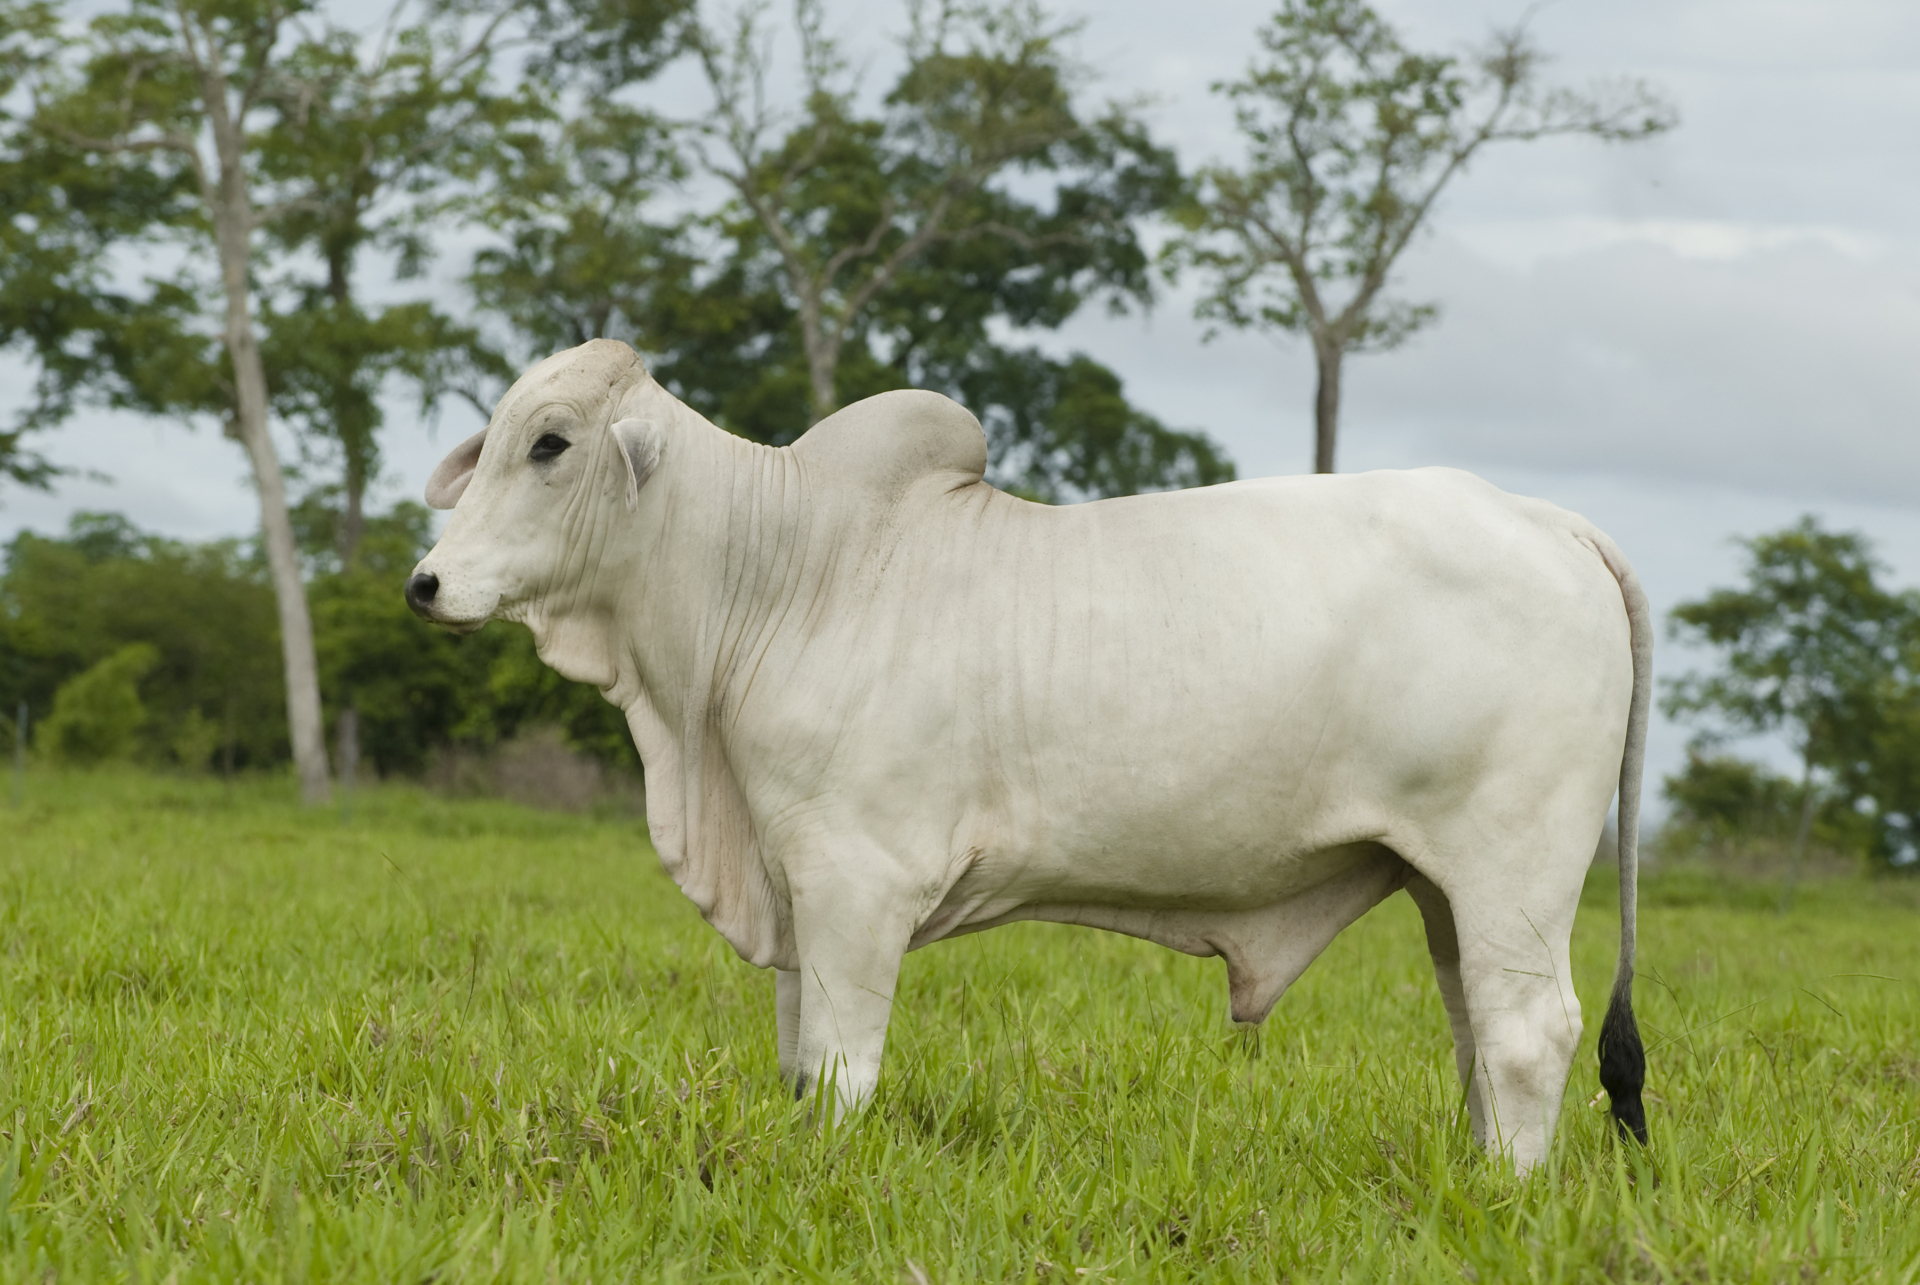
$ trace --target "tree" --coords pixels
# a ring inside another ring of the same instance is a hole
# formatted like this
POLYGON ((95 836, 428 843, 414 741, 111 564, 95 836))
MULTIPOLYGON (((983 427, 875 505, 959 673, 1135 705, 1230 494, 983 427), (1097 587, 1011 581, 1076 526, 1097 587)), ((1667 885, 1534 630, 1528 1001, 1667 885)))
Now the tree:
POLYGON ((182 182, 195 199, 150 212, 155 226, 180 231, 211 249, 223 314, 217 341, 220 364, 184 323, 192 318, 194 290, 181 283, 156 284, 146 319, 173 327, 173 344, 200 358, 183 369, 137 368, 119 400, 174 412, 217 412, 248 458, 261 508, 261 529, 279 612, 289 731, 303 799, 322 802, 330 790, 310 620, 288 513, 284 475, 268 426, 268 388, 255 319, 256 232, 288 208, 284 200, 265 204, 252 161, 260 113, 278 70, 276 54, 291 20, 303 9, 268 0, 188 0, 173 6, 157 0, 129 0, 127 10, 94 18, 81 45, 76 75, 50 70, 36 81, 32 128, 56 146, 92 158, 101 172, 145 172, 182 182))
POLYGON ((325 799, 329 785, 312 629, 290 517, 285 474, 268 427, 273 409, 339 443, 347 465, 345 538, 350 549, 379 419, 373 393, 385 373, 403 367, 431 386, 442 353, 471 345, 461 331, 419 304, 366 317, 346 295, 354 252, 378 230, 368 224, 369 203, 423 172, 425 160, 460 134, 447 109, 471 104, 482 84, 488 43, 513 4, 502 0, 474 41, 457 43, 469 5, 446 5, 447 23, 392 29, 370 68, 359 65, 354 37, 306 27, 312 0, 129 0, 125 10, 94 19, 81 37, 47 26, 31 56, 18 56, 34 98, 9 186, 9 205, 27 202, 19 184, 52 178, 56 221, 32 228, 36 252, 55 266, 5 293, 60 299, 61 324, 19 329, 32 342, 43 373, 35 423, 59 418, 79 396, 159 414, 216 417, 247 453, 260 503, 262 542, 276 594, 292 752, 306 801, 325 799), (323 310, 309 296, 290 310, 274 306, 270 268, 274 240, 281 252, 317 248, 329 274, 323 310), (140 246, 178 269, 127 293, 104 267, 111 246, 140 246))
POLYGON ((1068 291, 1088 279, 1143 300, 1147 297, 1146 263, 1130 220, 1172 195, 1173 162, 1117 107, 1100 121, 1082 122, 1070 98, 1071 66, 1060 47, 1073 28, 1051 25, 1037 4, 912 6, 906 70, 886 97, 882 117, 861 117, 843 56, 826 34, 819 0, 797 0, 795 14, 806 93, 798 120, 787 120, 768 104, 769 52, 756 21, 765 10, 748 8, 727 41, 698 28, 693 40, 717 107, 696 137, 702 168, 724 181, 774 253, 785 294, 795 312, 815 420, 842 404, 836 378, 841 358, 884 291, 934 249, 991 237, 1017 245, 1052 277, 1049 287, 1068 291), (1011 195, 1004 182, 1022 172, 1060 176, 1052 212, 1011 195), (1061 263, 1044 252, 1069 247, 1077 251, 1061 263))
POLYGON ((27 445, 28 436, 52 427, 67 413, 90 372, 109 365, 129 365, 137 358, 116 340, 130 322, 130 301, 105 287, 107 247, 148 228, 156 211, 168 208, 183 194, 184 175, 156 173, 151 168, 115 173, 62 149, 50 149, 30 125, 33 86, 59 71, 67 40, 57 8, 46 0, 0 0, 0 348, 24 348, 39 364, 32 398, 9 426, 0 427, 0 479, 45 489, 62 470, 27 445))
POLYGON ((395 6, 376 42, 331 28, 302 41, 284 58, 273 90, 267 95, 272 121, 260 136, 258 173, 281 190, 305 192, 266 232, 288 261, 309 250, 322 273, 317 280, 293 269, 273 294, 291 299, 264 308, 266 361, 273 411, 300 429, 304 464, 337 463, 340 481, 320 494, 339 501, 335 555, 350 564, 363 529, 365 490, 378 469, 379 394, 394 374, 407 376, 420 388, 424 414, 449 390, 473 395, 474 376, 503 378, 506 366, 470 326, 458 324, 428 303, 412 301, 369 310, 355 293, 356 267, 368 249, 389 253, 401 280, 421 276, 431 255, 427 230, 444 219, 447 200, 438 193, 465 174, 489 143, 496 121, 514 108, 492 89, 492 57, 502 24, 517 6, 501 2, 478 11, 480 30, 467 31, 468 6, 455 5, 441 17, 400 26, 404 6, 395 6))
POLYGON ((600 337, 635 338, 638 325, 658 319, 653 294, 686 285, 696 268, 694 252, 680 243, 687 217, 655 222, 649 203, 686 173, 669 123, 655 112, 620 101, 614 95, 652 77, 680 50, 682 26, 692 0, 559 0, 541 9, 539 27, 547 52, 532 59, 508 109, 496 115, 490 140, 474 150, 477 173, 486 176, 480 191, 455 199, 472 221, 505 239, 478 252, 469 280, 482 306, 512 323, 529 355, 541 356, 600 337))
POLYGON ((1872 856, 1890 866, 1910 869, 1920 865, 1920 603, 1910 611, 1900 670, 1885 680, 1874 704, 1878 715, 1868 757, 1855 761, 1853 787, 1872 802, 1869 811, 1873 826, 1872 856))
POLYGON ((1208 485, 1234 480, 1234 467, 1221 448, 1203 433, 1171 429, 1127 401, 1119 375, 1079 352, 1062 361, 1031 349, 1008 351, 985 347, 974 349, 952 367, 948 385, 966 405, 978 408, 988 439, 992 481, 1029 499, 1052 503, 1208 485))
POLYGON ((1391 299, 1386 293, 1395 264, 1426 221, 1442 191, 1489 144, 1579 133, 1613 142, 1648 138, 1674 126, 1675 111, 1638 82, 1585 94, 1541 85, 1542 56, 1522 23, 1501 31, 1471 60, 1412 51, 1364 0, 1287 0, 1257 37, 1266 54, 1243 79, 1213 86, 1230 100, 1249 151, 1245 169, 1213 168, 1201 172, 1193 199, 1180 214, 1187 233, 1169 250, 1168 267, 1198 269, 1209 283, 1196 312, 1209 321, 1305 334, 1312 344, 1318 377, 1315 404, 1315 471, 1333 472, 1343 359, 1351 353, 1392 349, 1438 316, 1436 305, 1391 299))
POLYGON ((1038 498, 1067 499, 1231 479, 1231 463, 1203 434, 1172 430, 1125 402, 1117 375, 1078 353, 1064 360, 1004 342, 1006 329, 1056 328, 1094 296, 1142 303, 1150 297, 1149 263, 1134 223, 1178 194, 1177 168, 1121 110, 1083 121, 1065 88, 1076 74, 1036 7, 945 9, 915 25, 907 67, 877 113, 862 112, 816 3, 797 12, 808 93, 797 113, 771 106, 764 8, 748 10, 726 40, 704 29, 692 37, 721 108, 713 119, 682 128, 640 108, 598 100, 569 118, 557 110, 512 137, 483 214, 506 242, 479 255, 471 282, 483 304, 511 320, 534 354, 604 336, 639 346, 659 381, 724 428, 757 441, 783 445, 841 403, 897 387, 934 388, 979 412, 990 436, 993 480, 1038 498), (716 210, 690 211, 677 183, 689 172, 719 176, 732 199, 716 210))
MULTIPOLYGON (((23 283, 59 273, 59 266, 28 262, 37 247, 34 233, 46 211, 48 191, 44 184, 23 181, 13 141, 19 124, 8 107, 21 80, 36 70, 59 21, 52 5, 28 0, 0 0, 0 132, 0 220, 0 281, 0 350, 15 345, 24 329, 32 325, 40 292, 23 283)), ((24 439, 35 425, 23 417, 10 427, 0 427, 0 477, 27 486, 46 487, 56 469, 45 457, 28 449, 24 439)))
POLYGON ((1710 645, 1723 653, 1718 671, 1684 675, 1668 684, 1662 703, 1667 715, 1704 724, 1695 744, 1705 746, 1733 735, 1784 734, 1800 759, 1799 816, 1791 853, 1788 897, 1822 793, 1816 774, 1824 775, 1839 803, 1872 798, 1876 761, 1888 741, 1889 719, 1913 704, 1914 685, 1907 665, 1920 613, 1920 601, 1882 588, 1868 541, 1859 534, 1828 532, 1810 515, 1792 527, 1740 541, 1749 555, 1744 588, 1719 590, 1674 608, 1669 627, 1673 638, 1710 645))
POLYGON ((705 256, 691 240, 692 215, 660 213, 657 201, 686 171, 672 128, 654 112, 597 98, 571 117, 538 86, 529 86, 534 108, 505 124, 495 148, 489 187, 470 207, 470 217, 502 238, 477 252, 468 282, 481 306, 510 322, 527 356, 541 356, 597 338, 617 338, 643 346, 677 343, 690 323, 701 332, 732 329, 743 315, 733 308, 709 320, 684 316, 705 256))

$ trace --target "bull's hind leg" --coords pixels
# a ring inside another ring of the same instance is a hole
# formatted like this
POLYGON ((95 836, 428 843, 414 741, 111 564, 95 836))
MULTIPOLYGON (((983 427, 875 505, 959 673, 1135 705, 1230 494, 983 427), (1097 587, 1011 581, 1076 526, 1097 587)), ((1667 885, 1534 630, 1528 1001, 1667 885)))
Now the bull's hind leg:
POLYGON ((1423 876, 1414 875, 1407 884, 1408 893, 1420 910, 1438 985, 1453 1036, 1457 1074, 1467 1098, 1474 1137, 1484 1143, 1486 1135, 1485 1104, 1473 1074, 1475 1062, 1475 1042, 1462 980, 1460 949, 1451 905, 1437 886, 1423 876))
POLYGON ((1472 891, 1455 887, 1449 896, 1458 952, 1459 983, 1471 1029, 1473 1062, 1468 1101, 1477 1101, 1476 1134, 1487 1149, 1509 1154, 1521 1174, 1544 1158, 1554 1132, 1571 1064, 1583 1027, 1571 977, 1569 947, 1579 881, 1560 879, 1561 888, 1544 879, 1511 878, 1485 882, 1472 891))

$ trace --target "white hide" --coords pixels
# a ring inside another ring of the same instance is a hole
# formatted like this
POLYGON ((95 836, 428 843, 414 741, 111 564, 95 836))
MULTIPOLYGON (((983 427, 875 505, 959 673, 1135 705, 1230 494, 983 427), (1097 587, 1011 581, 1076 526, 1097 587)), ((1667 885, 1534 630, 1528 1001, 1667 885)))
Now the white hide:
POLYGON ((805 1084, 824 1071, 850 1106, 873 1091, 901 954, 944 937, 1027 917, 1093 925, 1226 960, 1236 1021, 1258 1021, 1339 930, 1404 885, 1424 912, 1478 1136, 1528 1168, 1549 1144, 1581 1019, 1567 959, 1576 901, 1626 754, 1637 667, 1628 614, 1645 606, 1617 549, 1583 518, 1449 470, 1271 479, 1055 508, 1022 501, 982 482, 986 443, 972 415, 935 393, 885 393, 830 416, 788 449, 761 448, 718 430, 659 386, 625 345, 599 340, 541 362, 507 393, 478 450, 464 443, 435 476, 429 496, 458 503, 442 538, 417 569, 439 580, 428 618, 465 630, 494 617, 526 621, 546 662, 625 709, 648 776, 649 823, 665 868, 746 960, 780 972, 782 1068, 805 1084), (569 444, 545 463, 528 454, 549 433, 569 444))

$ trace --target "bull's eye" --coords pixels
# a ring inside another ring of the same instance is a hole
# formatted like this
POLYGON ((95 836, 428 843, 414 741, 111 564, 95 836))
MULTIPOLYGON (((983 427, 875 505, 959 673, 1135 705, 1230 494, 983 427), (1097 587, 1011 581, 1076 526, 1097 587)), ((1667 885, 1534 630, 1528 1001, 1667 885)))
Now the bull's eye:
POLYGON ((555 458, 571 446, 568 440, 554 433, 546 433, 536 440, 529 453, 529 458, 536 462, 546 462, 555 458))

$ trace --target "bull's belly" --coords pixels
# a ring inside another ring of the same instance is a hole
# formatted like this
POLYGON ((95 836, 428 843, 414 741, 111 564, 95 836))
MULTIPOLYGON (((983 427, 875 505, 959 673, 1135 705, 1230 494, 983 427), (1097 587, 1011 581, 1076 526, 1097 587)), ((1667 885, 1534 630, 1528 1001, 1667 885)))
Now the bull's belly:
POLYGON ((966 869, 916 933, 916 944, 1014 919, 1031 918, 1105 926, 1111 911, 1182 915, 1244 912, 1287 902, 1382 854, 1380 843, 1366 839, 1305 849, 1274 834, 1261 844, 1209 842, 1190 833, 1174 848, 1161 836, 1131 844, 1072 845, 1039 851, 984 847, 965 852, 966 869))

